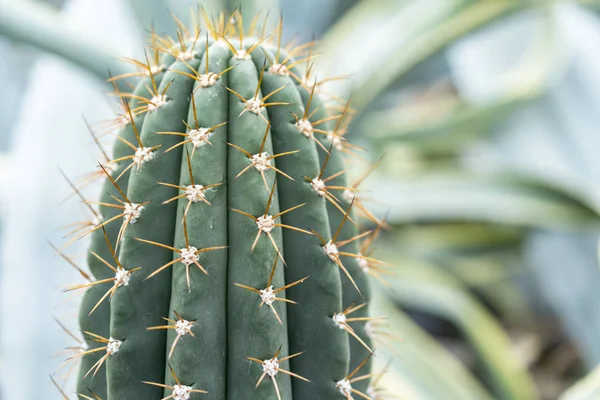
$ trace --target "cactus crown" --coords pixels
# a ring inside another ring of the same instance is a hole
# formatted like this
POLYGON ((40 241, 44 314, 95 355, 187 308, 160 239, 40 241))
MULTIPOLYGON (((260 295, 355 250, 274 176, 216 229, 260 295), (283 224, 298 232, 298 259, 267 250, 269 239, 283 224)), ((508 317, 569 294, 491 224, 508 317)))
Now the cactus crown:
POLYGON ((137 77, 140 81, 132 93, 115 92, 121 100, 123 113, 108 126, 119 129, 111 157, 104 154, 98 175, 106 179, 98 202, 86 202, 94 217, 76 232, 75 237, 91 235, 88 264, 93 277, 81 271, 88 282, 67 289, 86 289, 79 318, 87 347, 74 357, 81 360, 78 390, 83 398, 120 399, 295 399, 376 398, 377 391, 370 383, 371 338, 366 331, 369 291, 366 274, 377 275, 383 264, 370 257, 369 247, 379 229, 359 234, 353 208, 378 224, 357 195, 359 183, 347 184, 343 157, 358 150, 342 138, 352 113, 347 103, 326 94, 312 75, 312 45, 282 46, 280 22, 274 34, 267 34, 257 18, 246 33, 238 12, 229 17, 222 15, 215 21, 204 16, 189 30, 180 22, 177 40, 152 35, 151 56, 142 62, 129 60, 140 70, 121 78, 137 77))

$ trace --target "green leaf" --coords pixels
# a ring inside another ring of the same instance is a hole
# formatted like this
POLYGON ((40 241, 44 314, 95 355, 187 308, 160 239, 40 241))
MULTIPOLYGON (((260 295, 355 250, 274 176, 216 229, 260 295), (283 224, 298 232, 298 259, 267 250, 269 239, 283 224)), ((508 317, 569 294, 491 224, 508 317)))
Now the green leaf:
POLYGON ((394 263, 401 266, 394 271, 394 275, 385 279, 392 286, 388 291, 392 299, 402 305, 430 313, 453 323, 463 334, 476 351, 486 370, 495 392, 500 399, 526 400, 536 398, 535 386, 526 368, 516 354, 507 335, 492 315, 450 275, 429 264, 412 262, 408 260, 402 260, 394 263))
POLYGON ((369 134, 369 139, 373 140, 376 146, 385 147, 391 142, 407 144, 426 150, 451 150, 460 149, 466 142, 489 133, 496 124, 519 107, 525 104, 537 96, 537 92, 523 97, 506 97, 490 104, 480 105, 462 102, 446 112, 440 113, 436 103, 424 105, 427 109, 416 110, 412 108, 403 112, 396 110, 377 111, 369 113, 358 125, 357 130, 369 134), (369 127, 377 126, 377 130, 369 129, 369 127))
POLYGON ((376 2, 375 6, 368 2, 360 3, 335 25, 325 37, 318 50, 326 55, 317 64, 321 72, 337 74, 349 72, 355 74, 352 91, 353 106, 360 111, 386 90, 393 83, 405 74, 444 49, 459 38, 470 33, 503 16, 530 6, 531 2, 523 1, 517 2, 507 0, 485 1, 448 0, 441 3, 437 0, 422 0, 408 3, 392 2, 376 2))
POLYGON ((472 254, 491 249, 506 248, 517 246, 522 242, 525 232, 517 227, 492 225, 488 224, 441 223, 435 224, 408 226, 394 226, 394 240, 405 248, 410 250, 410 254, 427 254, 432 252, 441 253, 463 253, 472 254))
POLYGON ((384 316, 388 318, 386 330, 399 336, 403 341, 389 340, 384 340, 385 345, 380 345, 377 350, 375 373, 380 372, 385 364, 390 363, 389 372, 382 377, 381 385, 387 393, 403 398, 419 400, 457 399, 466 400, 492 400, 491 396, 463 365, 458 362, 447 350, 428 334, 411 321, 394 303, 385 293, 385 289, 373 281, 374 287, 372 300, 370 304, 371 313, 375 316, 384 316))
POLYGON ((403 179, 371 179, 366 189, 377 194, 377 202, 388 206, 383 211, 389 211, 389 223, 400 224, 427 221, 455 221, 506 224, 523 227, 575 227, 588 226, 598 221, 597 214, 586 204, 553 187, 513 176, 502 176, 495 174, 471 174, 457 172, 431 173, 403 179))
POLYGON ((395 226, 394 234, 388 234, 381 239, 380 246, 393 248, 396 255, 401 254, 408 257, 434 262, 441 268, 448 272, 487 301, 503 320, 512 326, 531 327, 533 320, 533 311, 529 302, 538 291, 528 290, 523 294, 523 285, 530 280, 531 271, 524 265, 520 248, 526 233, 523 229, 516 227, 468 223, 470 224, 451 223, 449 224, 421 224, 405 227, 395 226))

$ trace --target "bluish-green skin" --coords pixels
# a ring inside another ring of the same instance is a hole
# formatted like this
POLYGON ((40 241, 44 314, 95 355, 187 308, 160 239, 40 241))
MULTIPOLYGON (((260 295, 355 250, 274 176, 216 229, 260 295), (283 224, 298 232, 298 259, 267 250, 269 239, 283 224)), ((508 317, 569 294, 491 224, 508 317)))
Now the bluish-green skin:
MULTIPOLYGON (((102 302, 90 316, 92 310, 103 296, 112 287, 112 283, 105 283, 90 287, 83 296, 79 316, 80 329, 85 332, 90 332, 107 338, 110 334, 109 330, 110 316, 110 307, 108 302, 102 302)), ((102 398, 106 398, 106 373, 104 369, 99 370, 95 376, 87 373, 98 360, 102 357, 103 353, 99 352, 88 355, 82 359, 77 387, 79 393, 87 394, 91 391, 102 398)), ((94 252, 101 257, 114 265, 114 260, 107 244, 102 230, 97 230, 92 233, 89 250, 94 252)), ((89 251, 87 261, 91 273, 98 281, 114 277, 114 273, 108 268, 95 256, 89 251)), ((105 179, 100 196, 99 201, 103 203, 115 203, 113 196, 117 198, 121 197, 117 188, 109 180, 105 179)), ((115 159, 133 154, 132 149, 120 140, 115 140, 112 154, 115 159)), ((151 84, 150 78, 145 78, 139 83, 134 91, 134 95, 148 98, 152 97, 146 87, 151 84)), ((111 244, 114 248, 119 229, 117 222, 105 226, 104 228, 111 244)), ((133 144, 136 140, 132 124, 127 124, 119 133, 120 137, 133 144)), ((106 206, 99 206, 99 212, 105 222, 118 214, 121 210, 106 206)), ((95 349, 104 345, 84 334, 88 349, 95 349)), ((119 183, 119 187, 125 192, 127 191, 129 173, 126 172, 119 183)), ((122 163, 111 173, 114 178, 118 177, 123 171, 127 165, 122 163)), ((142 126, 146 114, 142 114, 134 118, 135 126, 142 126)), ((154 76, 155 81, 160 84, 164 73, 159 73, 154 76)), ((162 62, 166 62, 172 58, 168 56, 162 58, 162 62)))
MULTIPOLYGON (((228 328, 228 399, 243 400, 250 395, 266 399, 277 398, 272 382, 267 378, 254 390, 258 377, 262 372, 260 365, 244 358, 249 356, 263 360, 271 358, 281 346, 282 355, 288 355, 286 323, 286 307, 282 301, 273 304, 284 324, 279 324, 270 309, 265 306, 259 308, 260 301, 257 294, 245 289, 229 286, 227 294, 228 328), (249 375, 242 371, 250 371, 249 375)), ((277 252, 269 239, 263 232, 253 252, 251 248, 258 230, 256 223, 253 219, 230 210, 229 219, 229 281, 264 290, 277 252)), ((231 146, 228 154, 229 206, 258 217, 265 213, 270 191, 264 186, 260 173, 253 167, 237 178, 235 176, 249 164, 249 157, 231 146)), ((231 94, 230 99, 228 140, 252 154, 258 154, 267 124, 259 115, 249 112, 239 115, 244 109, 244 103, 237 97, 231 94)), ((232 57, 229 65, 238 64, 229 74, 229 87, 247 99, 254 95, 258 82, 258 69, 251 60, 238 60, 232 57)), ((289 376, 278 374, 277 379, 282 398, 291 398, 291 387, 289 376)), ((279 263, 272 285, 276 288, 284 286, 284 265, 279 263)), ((271 233, 279 249, 283 251, 281 228, 277 227, 271 233)), ((279 201, 276 189, 271 204, 269 215, 276 215, 279 211, 279 201)), ((273 155, 270 135, 263 151, 273 155)), ((274 181, 273 173, 269 171, 267 182, 270 189, 274 181)), ((281 367, 289 368, 287 362, 281 367)), ((279 297, 286 295, 280 292, 279 297)))
MULTIPOLYGON (((154 160, 146 163, 137 171, 130 173, 127 195, 131 202, 139 204, 147 202, 138 221, 127 226, 120 249, 119 259, 124 267, 130 269, 141 267, 142 271, 133 272, 129 286, 117 289, 111 300, 111 314, 110 333, 112 337, 123 342, 119 352, 109 357, 107 361, 107 382, 109 399, 159 398, 164 390, 157 387, 143 384, 142 381, 161 382, 164 378, 166 331, 149 332, 145 328, 163 324, 161 317, 169 315, 171 294, 171 267, 150 279, 146 279, 151 273, 172 260, 173 256, 171 250, 139 242, 137 238, 168 244, 173 242, 177 224, 177 203, 161 203, 179 194, 177 189, 157 184, 157 182, 179 182, 182 148, 178 147, 167 153, 163 152, 179 142, 178 136, 156 134, 156 132, 180 132, 186 130, 183 120, 187 119, 190 101, 189 96, 193 88, 194 80, 175 72, 189 70, 182 62, 175 62, 165 75, 158 89, 160 93, 171 83, 167 93, 168 103, 157 110, 147 113, 140 134, 142 142, 146 148, 161 145, 154 160)), ((199 59, 189 63, 196 68, 199 64, 199 59)))
MULTIPOLYGON (((347 334, 335 326, 331 317, 342 309, 341 280, 337 265, 327 257, 317 235, 310 236, 287 229, 284 233, 284 249, 288 263, 285 281, 289 283, 310 274, 310 279, 288 291, 288 296, 300 305, 288 307, 290 346, 291 353, 306 351, 303 356, 291 360, 292 371, 311 379, 311 385, 294 379, 294 398, 335 398, 341 395, 334 385, 348 374, 349 352, 347 334)), ((319 174, 320 166, 316 143, 297 131, 295 115, 301 118, 304 109, 300 93, 291 78, 265 73, 262 86, 264 92, 269 93, 286 84, 285 88, 273 96, 268 101, 290 103, 290 106, 269 108, 269 116, 273 129, 275 153, 298 150, 302 151, 276 160, 278 167, 292 176, 297 182, 278 176, 281 208, 285 209, 299 203, 308 203, 303 208, 284 216, 284 223, 316 232, 327 241, 331 239, 326 201, 315 192, 305 177, 313 178, 319 174)), ((264 55, 253 52, 254 60, 259 65, 263 64, 264 55)))
MULTIPOLYGON (((128 226, 119 248, 119 260, 126 269, 144 267, 133 273, 129 285, 117 288, 110 302, 110 330, 106 329, 107 302, 102 307, 104 319, 89 327, 91 332, 123 341, 119 352, 109 356, 99 375, 106 369, 107 390, 100 378, 90 386, 103 400, 158 399, 172 395, 171 389, 143 383, 143 381, 174 386, 171 367, 180 383, 209 394, 193 393, 191 399, 278 399, 273 383, 268 375, 255 387, 263 371, 261 364, 247 358, 270 359, 278 352, 279 358, 304 352, 279 366, 312 381, 306 382, 279 371, 275 379, 282 399, 344 399, 335 384, 361 361, 366 350, 356 346, 348 334, 333 323, 331 317, 360 297, 338 266, 327 257, 318 236, 279 227, 272 229, 271 234, 286 263, 278 262, 272 283, 275 289, 309 276, 305 281, 276 295, 298 303, 294 304, 277 301, 273 304, 282 321, 280 325, 270 308, 261 303, 259 295, 234 284, 265 289, 277 252, 264 232, 251 251, 258 228, 255 220, 233 210, 240 210, 255 217, 263 216, 270 192, 254 167, 235 178, 251 162, 246 155, 227 143, 237 145, 251 154, 258 153, 267 125, 261 116, 245 110, 243 101, 225 89, 229 88, 248 100, 254 95, 264 63, 264 52, 257 48, 249 59, 237 59, 221 42, 214 42, 208 49, 210 71, 217 73, 230 66, 236 66, 220 78, 216 85, 205 88, 175 70, 191 72, 182 62, 172 63, 160 83, 159 92, 172 82, 166 93, 170 101, 164 106, 147 114, 138 122, 144 147, 159 145, 155 159, 132 171, 126 183, 128 198, 135 203, 148 202, 137 222, 128 226), (208 276, 191 264, 189 291, 184 264, 179 262, 147 280, 153 271, 179 257, 179 253, 137 240, 146 239, 179 249, 186 246, 182 220, 188 201, 186 197, 164 204, 166 200, 182 194, 183 190, 156 184, 163 182, 185 187, 191 183, 187 159, 188 153, 195 185, 222 184, 204 192, 211 205, 201 202, 190 204, 186 219, 189 244, 199 249, 220 246, 228 248, 199 253, 199 263, 208 270, 208 276), (195 122, 191 99, 192 94, 200 127, 210 127, 225 121, 229 123, 211 134, 210 143, 194 149, 191 143, 163 152, 185 138, 180 136, 155 134, 162 131, 187 132, 184 121, 194 128, 195 122), (168 324, 161 317, 177 320, 175 313, 192 322, 194 336, 180 336, 171 358, 167 359, 177 334, 174 329, 150 330, 146 328, 168 324)), ((273 164, 295 180, 269 170, 264 172, 270 189, 276 180, 276 187, 268 214, 272 215, 300 204, 305 205, 282 216, 276 222, 319 233, 327 241, 343 216, 315 192, 304 177, 317 177, 322 163, 315 140, 304 137, 296 128, 294 115, 304 114, 303 90, 288 77, 265 72, 259 92, 259 97, 286 86, 267 101, 289 103, 262 109, 261 114, 271 125, 264 150, 268 155, 301 150, 274 160, 273 164)), ((343 260, 365 294, 366 290, 355 260, 343 260)), ((201 52, 188 64, 204 73, 206 55, 201 52)), ((348 223, 338 240, 353 236, 355 228, 348 223)), ((330 162, 341 169, 343 163, 338 153, 330 162)), ((115 222, 109 234, 113 242, 120 224, 115 222)), ((94 271, 96 278, 115 276, 107 268, 103 276, 94 271)), ((85 356, 85 366, 92 365, 93 356, 85 356)), ((92 246, 98 246, 97 233, 92 246)), ((127 138, 136 146, 135 138, 127 138)), ((356 251, 348 245, 344 250, 356 251)))
MULTIPOLYGON (((179 294, 171 296, 170 319, 177 321, 176 311, 185 320, 195 321, 191 331, 196 335, 181 337, 170 361, 181 382, 194 383, 193 388, 207 391, 216 399, 225 399, 227 357, 223 350, 226 346, 227 328, 224 312, 226 307, 227 273, 227 250, 201 252, 199 262, 210 274, 205 276, 196 266, 191 265, 189 290, 184 266, 178 263, 173 270, 172 293, 179 294), (215 371, 207 375, 206 370, 215 371)), ((192 145, 187 145, 183 156, 179 185, 184 188, 191 184, 187 159, 189 153, 194 184, 204 185, 222 184, 204 192, 210 204, 199 202, 190 204, 186 219, 189 242, 200 249, 226 245, 228 232, 227 169, 223 167, 227 161, 227 125, 213 132, 210 140, 212 145, 205 145, 194 150, 192 145)), ((194 88, 194 100, 199 127, 211 127, 228 120, 228 92, 221 84, 203 89, 196 84, 194 88)), ((230 51, 219 46, 211 46, 209 50, 210 71, 219 72, 226 68, 230 51)), ((185 248, 184 228, 179 222, 175 235, 175 248, 185 248)), ((177 221, 183 221, 183 213, 190 201, 184 197, 178 201, 177 221)), ((169 352, 178 334, 171 328, 168 332, 166 352, 169 352)), ((187 119, 188 126, 195 127, 196 122, 191 103, 187 119)), ((170 371, 166 371, 165 381, 172 385, 173 379, 170 371)), ((205 68, 206 54, 202 57, 201 68, 205 68)), ((227 85, 227 75, 220 80, 223 85, 227 85)), ((171 395, 170 390, 165 390, 165 396, 171 395)))
MULTIPOLYGON (((346 309, 353 305, 357 306, 370 301, 370 290, 368 278, 359 266, 356 257, 341 256, 341 261, 352 277, 360 291, 360 294, 346 275, 342 275, 343 299, 343 308, 346 309)), ((339 149, 332 147, 330 142, 325 135, 316 134, 317 139, 322 143, 325 148, 330 148, 331 154, 322 177, 326 178, 345 170, 343 155, 339 149)), ((364 346, 353 337, 349 337, 351 357, 350 364, 351 371, 371 354, 364 346)), ((344 215, 332 204, 328 202, 327 207, 332 235, 338 230, 344 219, 344 215)), ((342 227, 337 238, 338 242, 352 239, 359 234, 358 227, 350 221, 346 221, 342 227)), ((316 111, 311 119, 313 121, 318 121, 327 117, 323 104, 319 97, 312 97, 310 112, 316 111)), ((349 323, 354 331, 367 345, 371 347, 371 339, 365 331, 365 322, 349 323)), ((327 184, 331 186, 345 187, 349 186, 346 174, 342 174, 328 181, 327 184)), ((355 254, 359 254, 359 241, 353 241, 340 248, 340 251, 355 254)), ((350 205, 342 195, 342 191, 332 189, 331 193, 339 200, 339 205, 347 211, 350 205)), ((368 317, 368 308, 366 306, 350 314, 349 318, 361 318, 368 317)), ((369 380, 365 379, 352 384, 354 388, 365 393, 369 384, 369 380)), ((331 120, 318 125, 318 128, 328 131, 333 128, 331 120)), ((307 104, 310 94, 303 88, 299 88, 305 105, 307 104)), ((319 154, 321 163, 325 163, 326 153, 319 147, 319 154)), ((372 368, 370 358, 361 371, 368 371, 372 368)), ((351 212, 351 217, 356 214, 351 212)))

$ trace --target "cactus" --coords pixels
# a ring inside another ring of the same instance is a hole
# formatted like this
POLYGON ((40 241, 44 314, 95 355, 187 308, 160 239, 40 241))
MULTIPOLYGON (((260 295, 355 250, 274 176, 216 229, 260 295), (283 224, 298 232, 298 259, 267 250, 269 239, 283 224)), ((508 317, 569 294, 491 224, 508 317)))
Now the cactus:
POLYGON ((87 202, 96 217, 79 236, 91 235, 88 264, 93 277, 86 283, 73 286, 67 290, 85 289, 79 321, 88 346, 73 358, 82 359, 77 390, 83 398, 117 399, 293 399, 378 398, 370 384, 371 341, 366 331, 369 290, 366 275, 380 264, 359 251, 359 240, 372 237, 372 231, 359 234, 353 208, 364 210, 355 194, 357 185, 349 186, 344 171, 344 154, 355 150, 342 136, 352 111, 335 98, 327 105, 320 97, 323 88, 311 76, 311 46, 281 48, 281 22, 273 35, 267 35, 253 22, 245 33, 239 13, 208 22, 203 32, 197 27, 187 31, 181 24, 177 41, 153 35, 152 56, 137 64, 139 83, 132 93, 115 92, 122 102, 123 114, 114 121, 120 128, 111 159, 106 155, 98 170, 105 179, 99 202, 87 202))

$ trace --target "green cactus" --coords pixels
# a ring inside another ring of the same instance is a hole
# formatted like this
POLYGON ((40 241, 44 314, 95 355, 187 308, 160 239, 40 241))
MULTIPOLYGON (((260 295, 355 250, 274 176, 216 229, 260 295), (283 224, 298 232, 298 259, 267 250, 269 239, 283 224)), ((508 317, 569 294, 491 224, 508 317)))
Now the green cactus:
POLYGON ((320 86, 299 65, 312 63, 308 45, 284 51, 281 46, 281 23, 275 35, 268 36, 255 26, 245 36, 238 13, 231 18, 209 23, 204 37, 196 26, 190 32, 182 27, 178 41, 153 37, 154 58, 138 64, 140 81, 133 93, 119 93, 124 109, 117 121, 121 126, 111 159, 100 164, 106 178, 99 202, 99 220, 93 223, 88 263, 95 280, 69 289, 86 289, 79 318, 89 348, 76 356, 82 360, 77 390, 83 398, 119 399, 294 399, 377 398, 369 384, 371 343, 365 329, 369 291, 366 273, 379 262, 360 253, 358 241, 371 233, 358 234, 357 222, 350 209, 358 203, 344 173, 344 153, 352 149, 341 137, 351 114, 346 104, 326 106, 319 97, 320 86))

